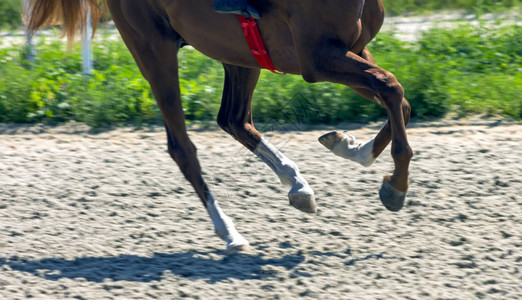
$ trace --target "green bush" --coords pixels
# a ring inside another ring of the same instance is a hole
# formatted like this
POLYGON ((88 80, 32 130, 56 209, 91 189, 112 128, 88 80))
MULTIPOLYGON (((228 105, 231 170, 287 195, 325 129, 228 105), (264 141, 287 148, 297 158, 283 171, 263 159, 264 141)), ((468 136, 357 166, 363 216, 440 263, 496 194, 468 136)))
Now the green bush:
POLYGON ((22 58, 19 51, 9 48, 0 50, 0 77, 0 122, 38 122, 45 121, 56 122, 75 120, 95 126, 120 122, 156 122, 160 120, 159 114, 147 82, 142 78, 134 64, 130 55, 122 43, 114 42, 105 42, 97 44, 94 48, 94 55, 98 58, 95 63, 96 71, 92 77, 86 77, 81 74, 81 60, 79 48, 75 48, 70 54, 66 53, 62 42, 54 42, 47 44, 43 42, 38 48, 37 63, 29 64, 22 58))
POLYGON ((21 18, 21 0, 2 0, 0 3, 0 29, 12 29, 21 26, 22 23, 21 18))
POLYGON ((501 114, 518 119, 522 117, 520 108, 522 100, 521 72, 522 68, 522 27, 518 26, 507 27, 494 30, 484 27, 462 26, 454 30, 444 30, 436 29, 426 32, 419 43, 419 54, 428 58, 444 78, 446 90, 448 94, 447 105, 451 106, 457 115, 462 116, 478 112, 490 115, 501 114))
POLYGON ((497 11, 513 7, 518 7, 520 1, 516 0, 382 0, 385 10, 391 15, 396 15, 414 12, 426 12, 440 10, 463 9, 478 12, 497 11))
MULTIPOLYGON (((419 42, 411 43, 400 41, 388 33, 381 34, 369 46, 378 64, 394 73, 402 84, 413 109, 413 117, 419 119, 441 118, 449 113, 462 117, 474 114, 493 115, 522 120, 522 40, 522 26, 512 26, 498 29, 464 26, 456 29, 434 29, 424 33, 419 42)), ((141 123, 161 123, 161 116, 148 86, 123 43, 107 39, 94 44, 95 74, 88 77, 82 76, 80 50, 78 46, 66 55, 64 43, 43 41, 38 47, 37 63, 29 63, 24 59, 19 47, 0 49, 0 122, 58 122, 74 120, 97 126, 124 122, 141 123)), ((314 123, 329 123, 377 120, 386 116, 386 110, 362 98, 345 86, 327 83, 307 84, 298 76, 278 76, 263 70, 254 95, 253 112, 255 122, 314 123)), ((223 71, 219 62, 210 59, 190 48, 180 50, 180 77, 183 106, 188 121, 215 119, 219 109, 223 82, 223 71)))

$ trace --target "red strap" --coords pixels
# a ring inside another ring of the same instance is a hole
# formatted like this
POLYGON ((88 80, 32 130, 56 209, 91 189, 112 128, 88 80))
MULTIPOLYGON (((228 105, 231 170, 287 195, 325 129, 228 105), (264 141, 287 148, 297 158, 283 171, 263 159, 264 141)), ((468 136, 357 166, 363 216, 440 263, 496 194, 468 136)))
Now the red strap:
POLYGON ((239 20, 244 32, 245 37, 250 48, 254 56, 257 61, 263 68, 267 69, 276 74, 282 75, 286 74, 277 70, 273 64, 262 38, 256 21, 255 19, 251 17, 247 18, 239 15, 239 20))

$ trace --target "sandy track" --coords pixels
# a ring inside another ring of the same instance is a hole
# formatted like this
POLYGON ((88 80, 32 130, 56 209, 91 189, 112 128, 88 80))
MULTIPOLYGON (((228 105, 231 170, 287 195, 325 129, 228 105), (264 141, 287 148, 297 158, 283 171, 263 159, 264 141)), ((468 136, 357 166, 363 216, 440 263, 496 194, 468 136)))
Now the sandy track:
MULTIPOLYGON (((166 153, 162 129, 142 130, 119 129, 95 134, 73 126, 52 128, 3 126, 0 131, 0 299, 19 299, 33 297, 37 299, 293 299, 298 298, 345 299, 522 299, 522 263, 522 125, 432 126, 424 124, 408 131, 415 154, 411 167, 411 187, 406 207, 399 213, 388 212, 381 206, 377 193, 383 176, 393 168, 388 150, 368 169, 337 157, 323 149, 316 139, 328 130, 314 130, 303 132, 272 132, 266 135, 288 156, 296 161, 316 193, 320 212, 315 216, 306 215, 290 207, 285 195, 287 191, 268 168, 231 138, 219 131, 191 132, 208 182, 227 213, 234 219, 239 230, 253 245, 254 251, 251 255, 224 256, 224 243, 213 234, 211 222, 191 188, 166 153)), ((351 130, 361 140, 376 134, 376 127, 351 130)))

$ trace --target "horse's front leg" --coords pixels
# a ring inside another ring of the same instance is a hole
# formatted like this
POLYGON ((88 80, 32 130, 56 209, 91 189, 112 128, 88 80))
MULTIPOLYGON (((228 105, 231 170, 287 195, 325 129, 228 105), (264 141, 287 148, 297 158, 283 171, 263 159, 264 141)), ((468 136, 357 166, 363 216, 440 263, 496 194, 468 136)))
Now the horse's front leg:
POLYGON ((145 78, 148 80, 162 114, 166 129, 169 154, 178 165, 185 178, 191 183, 211 218, 216 234, 225 241, 228 252, 245 251, 249 249, 249 244, 236 229, 233 222, 224 212, 204 181, 200 165, 197 157, 196 148, 188 136, 185 124, 185 119, 181 99, 179 83, 177 54, 179 49, 179 35, 166 23, 162 23, 164 16, 158 15, 156 10, 146 1, 122 1, 114 0, 108 2, 113 19, 124 41, 132 54, 145 78), (136 25, 135 21, 139 20, 140 27, 136 25))
MULTIPOLYGON (((344 158, 349 159, 362 165, 368 167, 373 164, 378 157, 384 150, 392 140, 392 134, 390 120, 385 125, 373 139, 365 142, 357 142, 354 136, 334 131, 324 135, 319 138, 320 143, 330 150, 335 154, 344 158)), ((382 102, 374 96, 374 91, 362 88, 353 88, 353 90, 365 98, 382 106, 382 102)), ((411 108, 407 100, 403 99, 402 105, 405 124, 409 123, 411 108)), ((364 59, 371 63, 376 64, 373 57, 366 47, 359 55, 364 59)))
MULTIPOLYGON (((392 175, 385 176, 380 192, 380 198, 386 208, 392 211, 399 211, 403 206, 408 185, 408 168, 412 155, 412 151, 408 143, 405 126, 409 118, 409 105, 404 97, 404 90, 393 74, 377 66, 371 59, 367 59, 345 49, 337 41, 327 42, 320 42, 311 48, 313 52, 304 51, 300 56, 303 69, 303 76, 308 82, 327 81, 347 85, 364 96, 386 107, 388 112, 389 122, 381 131, 375 139, 363 145, 358 145, 357 154, 364 155, 362 163, 369 162, 369 164, 382 152, 391 139, 392 143, 392 155, 395 165, 395 169, 392 175)), ((335 150, 341 154, 344 148, 350 150, 350 141, 339 135, 332 135, 322 138, 323 142, 334 149, 336 142, 343 141, 335 150)), ((353 156, 353 152, 348 154, 353 156)))
POLYGON ((226 131, 255 154, 269 166, 277 175, 283 184, 290 186, 290 190, 288 194, 290 204, 300 210, 309 213, 315 213, 317 209, 313 191, 309 186, 307 182, 302 176, 296 164, 284 155, 274 146, 260 135, 253 125, 251 109, 252 94, 257 83, 260 71, 257 69, 252 69, 224 64, 225 72, 225 83, 222 103, 218 117, 218 124, 226 131))
POLYGON ((313 191, 309 186, 307 181, 302 177, 296 164, 284 155, 274 146, 270 142, 263 138, 259 142, 254 152, 262 160, 274 171, 279 178, 282 184, 290 187, 290 190, 288 194, 290 204, 294 207, 302 211, 309 213, 316 213, 317 209, 313 191))
MULTIPOLYGON (((333 131, 324 135, 319 138, 319 142, 335 154, 346 159, 348 159, 367 167, 371 166, 392 140, 392 128, 390 120, 388 120, 375 137, 365 142, 357 142, 356 138, 353 136, 343 132, 333 131)), ((403 99, 402 107, 405 125, 409 124, 411 109, 410 105, 406 99, 403 99)), ((369 93, 373 93, 372 91, 361 89, 353 89, 358 93, 364 96, 369 93)), ((368 99, 373 101, 373 99, 366 97, 368 99)), ((377 103, 383 105, 376 101, 377 103)))

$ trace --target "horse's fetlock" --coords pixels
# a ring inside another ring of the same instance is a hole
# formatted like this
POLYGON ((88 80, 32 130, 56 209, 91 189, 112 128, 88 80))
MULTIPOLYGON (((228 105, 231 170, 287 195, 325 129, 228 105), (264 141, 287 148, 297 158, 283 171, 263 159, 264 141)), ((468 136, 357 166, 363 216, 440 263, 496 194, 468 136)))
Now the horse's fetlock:
POLYGON ((298 172, 299 172, 297 165, 293 162, 291 161, 286 161, 288 162, 284 162, 284 163, 281 167, 280 171, 287 176, 296 177, 298 172))
POLYGON ((408 162, 412 159, 413 155, 413 151, 412 150, 409 146, 405 148, 396 148, 392 147, 392 155, 394 159, 395 160, 401 162, 408 162))

